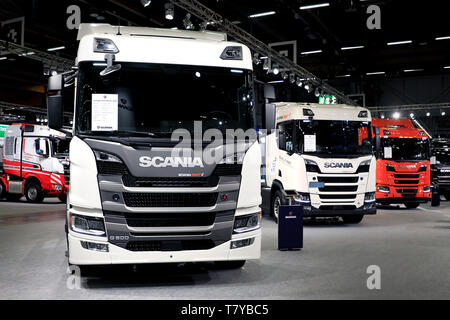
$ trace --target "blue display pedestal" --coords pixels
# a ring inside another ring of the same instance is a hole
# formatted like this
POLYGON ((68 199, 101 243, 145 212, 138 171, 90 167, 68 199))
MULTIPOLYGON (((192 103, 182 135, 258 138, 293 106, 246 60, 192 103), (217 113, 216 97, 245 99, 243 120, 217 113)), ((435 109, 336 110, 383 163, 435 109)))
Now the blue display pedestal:
POLYGON ((301 206, 284 205, 280 207, 278 221, 278 249, 283 251, 288 250, 300 250, 303 246, 303 207, 301 206))

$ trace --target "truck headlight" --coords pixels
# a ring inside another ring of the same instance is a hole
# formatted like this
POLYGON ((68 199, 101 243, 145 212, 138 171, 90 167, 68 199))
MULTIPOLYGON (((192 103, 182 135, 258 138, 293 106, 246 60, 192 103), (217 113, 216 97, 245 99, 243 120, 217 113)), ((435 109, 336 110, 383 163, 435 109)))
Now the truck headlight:
POLYGON ((427 164, 422 164, 419 169, 418 172, 425 172, 427 168, 427 164))
POLYGON ((386 165, 386 170, 389 171, 395 172, 395 170, 394 166, 388 163, 386 165))
POLYGON ((298 195, 292 197, 295 202, 302 203, 310 203, 310 195, 307 193, 299 193, 298 195))
POLYGON ((98 236, 105 236, 106 234, 104 222, 103 218, 97 218, 85 216, 70 214, 69 219, 70 226, 72 231, 83 234, 98 236))
POLYGON ((112 154, 101 151, 95 150, 93 150, 97 161, 103 161, 119 163, 123 163, 121 159, 118 157, 112 154))
POLYGON ((306 170, 308 172, 313 172, 320 173, 320 171, 319 167, 316 162, 308 159, 303 159, 305 160, 306 170))
POLYGON ((423 192, 426 193, 431 192, 431 190, 430 186, 426 186, 423 188, 423 192))
POLYGON ((371 159, 367 160, 366 160, 360 163, 359 167, 358 165, 357 173, 368 172, 369 172, 371 163, 371 159))
POLYGON ((375 192, 367 192, 369 193, 365 193, 365 197, 364 200, 366 203, 375 202, 376 198, 375 200, 375 192))
POLYGON ((242 233, 256 230, 260 228, 260 224, 262 216, 262 214, 260 213, 255 213, 255 214, 240 216, 235 217, 234 227, 233 229, 233 233, 242 233))
POLYGON ((389 187, 379 186, 378 187, 378 191, 381 192, 385 193, 389 193, 390 191, 389 187))

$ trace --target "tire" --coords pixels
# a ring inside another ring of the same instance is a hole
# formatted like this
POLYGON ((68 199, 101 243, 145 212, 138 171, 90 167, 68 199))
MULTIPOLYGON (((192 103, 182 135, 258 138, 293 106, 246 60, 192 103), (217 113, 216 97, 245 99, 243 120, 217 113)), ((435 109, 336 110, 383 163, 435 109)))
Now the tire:
POLYGON ((347 224, 357 224, 361 222, 362 221, 364 216, 362 215, 349 215, 347 216, 342 216, 343 221, 347 224))
POLYGON ((446 191, 445 193, 444 191, 444 198, 449 201, 450 201, 450 191, 446 191))
POLYGON ((7 194, 7 196, 6 197, 8 201, 12 201, 14 202, 19 201, 22 197, 24 195, 20 194, 7 194))
POLYGON ((405 203, 403 204, 407 207, 406 208, 410 209, 414 209, 418 207, 421 204, 419 203, 411 202, 413 203, 405 203))
POLYGON ((31 182, 32 183, 28 183, 25 189, 25 196, 28 202, 37 203, 39 203, 43 201, 44 197, 43 195, 41 186, 39 184, 31 182))
POLYGON ((244 266, 246 262, 246 260, 240 260, 236 261, 216 261, 215 263, 218 268, 223 269, 236 269, 240 268, 244 266))
POLYGON ((282 195, 281 191, 280 190, 276 190, 273 195, 272 197, 271 204, 271 215, 276 223, 278 223, 279 208, 282 204, 283 205, 287 204, 286 201, 282 195))
POLYGON ((2 182, 0 180, 0 198, 4 198, 3 197, 6 193, 6 189, 2 182))

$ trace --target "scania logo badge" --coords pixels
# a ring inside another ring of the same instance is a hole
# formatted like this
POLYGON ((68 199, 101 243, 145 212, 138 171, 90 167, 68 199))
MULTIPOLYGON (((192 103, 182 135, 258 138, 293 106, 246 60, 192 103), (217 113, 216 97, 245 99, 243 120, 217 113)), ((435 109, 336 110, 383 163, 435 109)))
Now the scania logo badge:
POLYGON ((353 168, 353 167, 352 163, 340 163, 330 162, 326 162, 324 165, 325 168, 353 168))

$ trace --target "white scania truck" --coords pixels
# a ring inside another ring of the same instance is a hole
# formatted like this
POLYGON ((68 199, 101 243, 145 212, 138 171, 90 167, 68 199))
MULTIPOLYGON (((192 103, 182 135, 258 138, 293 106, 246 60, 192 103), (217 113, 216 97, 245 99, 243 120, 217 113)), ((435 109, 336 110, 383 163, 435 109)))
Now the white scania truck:
POLYGON ((240 43, 228 42, 224 33, 203 32, 131 27, 118 27, 102 24, 81 24, 78 35, 79 47, 74 72, 52 76, 49 80, 48 114, 50 127, 59 128, 62 124, 62 88, 75 78, 75 105, 73 135, 70 147, 70 184, 67 213, 67 232, 69 263, 81 266, 92 265, 211 261, 219 261, 230 267, 242 266, 245 260, 260 258, 261 236, 260 149, 256 139, 245 142, 238 139, 231 140, 231 146, 224 142, 216 144, 214 149, 225 156, 213 164, 196 155, 173 156, 176 145, 189 154, 193 145, 203 151, 212 141, 206 130, 211 129, 218 133, 227 133, 236 129, 246 130, 253 127, 254 115, 252 99, 252 60, 250 50, 240 43), (186 134, 195 137, 188 143, 171 140, 173 131, 181 129, 186 134), (242 152, 227 152, 236 149, 242 152))
POLYGON ((304 217, 341 217, 347 223, 360 223, 365 214, 376 214, 375 195, 375 172, 376 164, 372 149, 371 126, 371 113, 365 108, 342 105, 328 105, 304 103, 277 103, 266 106, 267 127, 271 130, 266 137, 265 172, 265 180, 263 184, 263 206, 277 221, 280 205, 287 203, 284 194, 295 194, 294 201, 304 206, 304 217))

